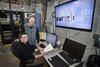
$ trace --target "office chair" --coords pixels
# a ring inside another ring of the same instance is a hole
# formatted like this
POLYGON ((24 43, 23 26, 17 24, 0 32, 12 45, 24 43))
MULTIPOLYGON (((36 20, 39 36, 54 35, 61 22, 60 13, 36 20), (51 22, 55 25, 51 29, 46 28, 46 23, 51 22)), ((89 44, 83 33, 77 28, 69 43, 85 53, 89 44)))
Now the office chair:
POLYGON ((87 63, 86 61, 86 66, 89 67, 100 67, 100 56, 98 55, 90 55, 88 58, 87 63))

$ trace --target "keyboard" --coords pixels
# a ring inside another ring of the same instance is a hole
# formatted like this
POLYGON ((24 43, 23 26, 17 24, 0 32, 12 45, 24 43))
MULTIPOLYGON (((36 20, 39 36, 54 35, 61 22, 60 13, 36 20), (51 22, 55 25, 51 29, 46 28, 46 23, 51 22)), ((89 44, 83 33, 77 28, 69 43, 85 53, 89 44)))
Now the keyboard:
POLYGON ((73 62, 73 58, 69 55, 67 55, 63 52, 58 53, 63 57, 66 61, 67 62, 71 65, 77 61, 74 60, 73 62))
POLYGON ((55 56, 54 56, 48 59, 49 61, 53 66, 54 67, 69 67, 69 65, 65 62, 57 55, 55 56))

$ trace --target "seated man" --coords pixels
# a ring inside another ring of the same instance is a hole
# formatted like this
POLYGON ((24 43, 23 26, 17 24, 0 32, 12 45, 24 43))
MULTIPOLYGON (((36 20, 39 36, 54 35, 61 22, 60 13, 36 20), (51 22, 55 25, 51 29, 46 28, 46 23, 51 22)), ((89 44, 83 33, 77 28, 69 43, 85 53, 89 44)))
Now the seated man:
POLYGON ((43 56, 47 53, 43 52, 42 53, 37 55, 33 55, 34 49, 31 45, 29 45, 28 41, 28 37, 26 33, 21 33, 19 36, 19 42, 14 41, 12 47, 11 45, 11 50, 14 55, 18 58, 20 59, 20 67, 24 67, 26 63, 27 65, 27 62, 25 61, 34 62, 34 60, 43 56))

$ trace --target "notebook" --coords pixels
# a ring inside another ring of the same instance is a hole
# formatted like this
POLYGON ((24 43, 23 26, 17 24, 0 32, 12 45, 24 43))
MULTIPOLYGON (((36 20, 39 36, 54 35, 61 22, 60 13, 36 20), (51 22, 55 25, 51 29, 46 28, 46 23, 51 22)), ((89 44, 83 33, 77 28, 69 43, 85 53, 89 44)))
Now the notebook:
POLYGON ((66 38, 62 49, 62 52, 59 52, 60 56, 62 57, 71 65, 78 62, 81 62, 82 59, 86 48, 86 45, 84 45, 75 41, 71 40, 66 38))

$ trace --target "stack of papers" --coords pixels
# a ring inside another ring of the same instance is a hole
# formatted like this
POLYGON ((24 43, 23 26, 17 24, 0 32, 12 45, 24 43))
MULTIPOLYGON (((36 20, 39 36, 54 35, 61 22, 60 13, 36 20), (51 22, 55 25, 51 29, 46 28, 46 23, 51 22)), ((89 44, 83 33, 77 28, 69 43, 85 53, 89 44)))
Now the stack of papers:
POLYGON ((50 43, 49 42, 48 47, 47 45, 44 49, 44 52, 49 52, 53 50, 54 49, 50 43))

